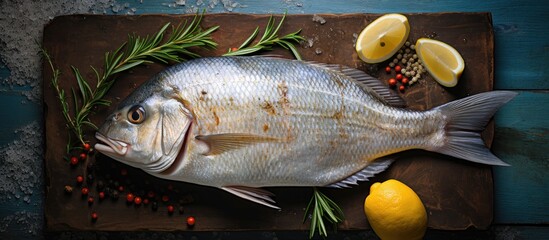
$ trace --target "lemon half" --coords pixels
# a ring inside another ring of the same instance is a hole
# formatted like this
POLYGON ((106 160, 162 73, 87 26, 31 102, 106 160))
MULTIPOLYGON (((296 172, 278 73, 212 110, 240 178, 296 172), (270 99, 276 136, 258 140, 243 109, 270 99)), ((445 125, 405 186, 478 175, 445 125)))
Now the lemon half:
POLYGON ((463 58, 455 48, 443 42, 436 40, 425 38, 421 38, 417 40, 415 47, 419 58, 423 63, 427 70, 439 84, 448 87, 452 87, 456 86, 459 78, 464 70, 465 64, 463 58))
POLYGON ((391 179, 381 183, 377 182, 372 185, 370 189, 370 193, 367 197, 364 204, 364 210, 368 220, 375 233, 383 240, 419 240, 423 238, 427 228, 427 215, 426 210, 418 195, 409 187, 398 180, 391 179))
POLYGON ((404 15, 398 14, 386 14, 376 19, 365 28, 361 32, 357 39, 356 46, 356 51, 360 59, 367 63, 378 63, 386 60, 393 56, 405 43, 409 34, 410 28, 408 20, 404 15))

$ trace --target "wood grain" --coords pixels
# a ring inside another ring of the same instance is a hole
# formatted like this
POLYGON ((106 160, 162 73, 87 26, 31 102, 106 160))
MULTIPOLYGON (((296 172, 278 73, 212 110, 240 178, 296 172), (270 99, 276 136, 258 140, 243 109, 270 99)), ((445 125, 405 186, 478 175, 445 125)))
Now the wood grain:
MULTIPOLYGON (((153 190, 169 195, 174 199, 185 199, 185 214, 170 216, 166 213, 165 205, 161 204, 158 211, 151 211, 149 206, 135 207, 126 205, 122 197, 117 201, 106 201, 89 206, 76 192, 69 196, 63 192, 63 186, 73 184, 75 176, 81 173, 81 169, 71 169, 63 158, 64 148, 67 138, 58 103, 50 86, 44 84, 46 141, 46 152, 45 159, 47 187, 45 208, 47 229, 52 231, 69 230, 85 230, 126 231, 157 230, 164 231, 185 230, 184 217, 193 215, 202 221, 192 230, 199 231, 249 230, 308 230, 308 225, 301 222, 305 207, 312 191, 306 188, 270 188, 277 196, 276 200, 283 210, 275 211, 242 200, 216 189, 156 179, 136 169, 129 169, 128 178, 119 177, 121 168, 129 168, 100 155, 96 156, 96 173, 99 178, 109 178, 126 183, 133 192, 153 190), (90 211, 96 211, 102 215, 100 222, 92 223, 89 218, 90 211), (170 185, 176 190, 167 190, 170 185)), ((425 203, 429 216, 429 228, 452 230, 473 227, 484 229, 491 224, 493 216, 493 188, 491 168, 423 151, 411 151, 400 155, 400 160, 389 169, 371 181, 380 181, 390 178, 399 179, 415 189, 425 203)), ((410 39, 431 35, 452 45, 464 56, 467 67, 458 86, 452 89, 444 89, 429 78, 402 94, 410 108, 421 110, 428 109, 457 98, 492 89, 494 72, 493 38, 490 13, 439 13, 435 14, 408 14, 412 28, 410 39)), ((175 15, 109 16, 78 15, 58 17, 47 26, 44 33, 44 46, 48 50, 63 73, 61 83, 64 89, 77 86, 69 73, 71 64, 78 67, 89 80, 94 76, 88 66, 101 66, 104 52, 113 50, 125 41, 128 33, 134 33, 142 36, 153 33, 166 22, 178 23, 191 17, 175 15)), ((302 35, 313 40, 313 47, 302 46, 300 50, 306 60, 343 64, 363 70, 384 80, 389 77, 381 71, 384 65, 369 66, 359 61, 353 49, 353 33, 357 33, 379 15, 371 14, 349 14, 339 15, 327 14, 322 16, 328 21, 323 26, 312 21, 312 15, 289 15, 281 33, 288 33, 302 28, 302 35), (315 53, 318 48, 322 54, 315 53)), ((205 16, 203 27, 221 25, 220 29, 213 34, 214 40, 220 44, 216 51, 198 51, 205 56, 220 55, 227 49, 239 45, 257 25, 263 27, 269 17, 265 15, 214 14, 205 16)), ((344 208, 347 219, 340 227, 348 230, 369 228, 362 210, 363 201, 368 192, 369 182, 352 189, 338 190, 329 189, 323 190, 344 208)), ((108 97, 114 104, 108 109, 98 109, 92 120, 98 124, 114 106, 140 84, 165 67, 160 65, 153 65, 138 68, 120 76, 108 97)), ((492 124, 483 135, 489 144, 493 135, 492 124)), ((52 74, 45 69, 44 78, 47 83, 52 74)), ((286 51, 276 50, 271 53, 289 56, 286 51)))
POLYGON ((530 92, 526 91, 520 91, 519 95, 509 104, 503 107, 495 117, 496 126, 493 150, 496 155, 507 160, 511 167, 494 167, 494 180, 497 192, 495 196, 498 200, 495 205, 495 217, 502 223, 514 224, 519 223, 546 224, 549 216, 549 191, 547 184, 547 178, 549 170, 549 156, 543 146, 549 146, 549 130, 544 126, 548 123, 547 112, 539 110, 539 106, 549 106, 549 95, 547 91, 530 92))

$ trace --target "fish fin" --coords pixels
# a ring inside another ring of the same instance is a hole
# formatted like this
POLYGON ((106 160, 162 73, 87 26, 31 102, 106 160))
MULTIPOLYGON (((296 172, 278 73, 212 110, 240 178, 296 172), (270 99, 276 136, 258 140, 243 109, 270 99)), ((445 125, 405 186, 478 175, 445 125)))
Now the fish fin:
POLYGON ((429 149, 428 150, 459 158, 474 162, 491 165, 510 166, 491 153, 482 140, 480 132, 484 129, 490 119, 498 109, 517 95, 517 92, 505 91, 492 91, 474 95, 445 104, 435 108, 433 110, 441 112, 447 119, 446 132, 446 144, 441 147, 429 149))
POLYGON ((380 158, 373 161, 365 168, 358 172, 339 182, 328 185, 327 187, 340 188, 350 188, 350 185, 358 185, 358 181, 367 181, 371 177, 372 177, 376 174, 384 171, 393 163, 395 159, 391 157, 383 157, 385 158, 380 158))
POLYGON ((275 195, 263 189, 250 187, 240 186, 227 186, 225 187, 221 187, 221 189, 233 194, 237 196, 253 202, 261 204, 268 207, 276 209, 280 209, 278 206, 274 205, 275 201, 271 197, 275 195))
POLYGON ((405 107, 406 103, 398 94, 393 91, 391 91, 389 87, 385 85, 378 79, 371 76, 360 70, 342 65, 336 64, 325 64, 321 63, 311 62, 311 64, 320 66, 334 70, 339 72, 351 78, 366 92, 371 94, 376 97, 380 101, 392 106, 397 107, 405 107))
POLYGON ((203 142, 208 146, 207 150, 202 154, 207 155, 217 155, 222 153, 228 151, 236 149, 250 145, 258 143, 271 142, 282 142, 283 140, 279 138, 257 135, 252 134, 230 133, 225 134, 199 135, 194 138, 203 142))
POLYGON ((347 67, 343 69, 342 68, 341 72, 346 75, 357 81, 365 91, 371 93, 375 96, 381 101, 389 105, 396 107, 405 107, 406 103, 399 95, 392 91, 391 91, 389 87, 383 84, 380 80, 369 75, 359 70, 347 67))
POLYGON ((248 57, 266 58, 277 59, 294 60, 284 56, 285 55, 276 54, 268 53, 270 54, 254 55, 248 57))

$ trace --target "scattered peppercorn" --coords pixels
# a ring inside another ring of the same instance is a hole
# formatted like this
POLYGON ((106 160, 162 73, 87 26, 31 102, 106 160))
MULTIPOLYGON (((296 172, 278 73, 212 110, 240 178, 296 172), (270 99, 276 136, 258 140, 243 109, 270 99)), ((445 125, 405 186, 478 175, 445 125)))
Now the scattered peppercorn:
POLYGON ((404 92, 405 90, 405 86, 401 85, 399 87, 399 91, 404 92))
POLYGON ((79 175, 76 177, 76 180, 78 184, 82 184, 84 180, 83 176, 79 175))
POLYGON ((128 193, 126 196, 126 199, 128 203, 132 203, 133 202, 135 197, 132 193, 128 193))
POLYGON ((389 86, 391 87, 395 87, 397 85, 397 81, 393 78, 392 78, 388 80, 389 86))
POLYGON ((91 215, 91 220, 94 222, 96 222, 98 218, 98 214, 96 212, 92 212, 91 215))
POLYGON ((118 191, 120 192, 124 192, 125 189, 124 186, 120 185, 119 187, 118 185, 118 191))
POLYGON ((102 180, 98 180, 97 183, 96 188, 100 191, 102 191, 105 187, 105 185, 103 181, 102 180))
POLYGON ((111 199, 114 200, 118 200, 119 196, 119 192, 115 190, 113 190, 111 194, 111 199))
POLYGON ((91 163, 88 163, 87 168, 87 170, 91 172, 95 170, 94 167, 95 169, 95 164, 93 162, 89 162, 91 163))
MULTIPOLYGON (((400 48, 388 65, 392 68, 394 68, 396 76, 395 77, 398 81, 402 81, 404 78, 408 78, 408 81, 404 81, 406 82, 401 84, 404 85, 404 89, 407 87, 412 85, 420 79, 422 74, 426 72, 422 64, 415 51, 415 45, 408 41, 404 45, 401 49, 400 48), (397 75, 402 74, 402 79, 397 75)), ((397 88, 403 92, 405 91, 399 86, 397 88)))
POLYGON ((90 196, 89 198, 88 196, 88 203, 89 205, 93 204, 94 200, 94 198, 90 196))
POLYGON ((148 198, 144 198, 143 200, 143 204, 146 205, 148 205, 150 200, 148 198))
POLYGON ((172 213, 173 215, 174 209, 173 205, 168 205, 167 208, 168 212, 171 216, 172 213))
POLYGON ((391 67, 389 66, 388 65, 385 69, 386 73, 391 73, 391 67))
POLYGON ((105 192, 102 191, 98 193, 99 199, 102 200, 105 198, 105 192))
POLYGON ((189 227, 193 227, 195 225, 195 221, 196 221, 194 217, 191 216, 187 218, 186 221, 186 222, 189 227))
POLYGON ((78 158, 74 156, 70 158, 70 163, 72 166, 76 166, 79 162, 78 158))
POLYGON ((134 200, 134 204, 139 205, 142 203, 142 198, 140 197, 135 197, 134 200))
POLYGON ((404 77, 401 82, 402 82, 403 86, 404 85, 408 84, 409 80, 408 78, 404 77))
POLYGON ((163 195, 162 198, 163 203, 164 202, 168 202, 169 200, 169 196, 167 195, 163 195))
POLYGON ((147 194, 148 198, 152 198, 151 199, 155 197, 155 193, 153 191, 149 191, 147 194))
POLYGON ((399 73, 400 74, 396 74, 396 78, 395 76, 396 80, 401 81, 403 79, 403 75, 399 73))
POLYGON ((79 156, 81 160, 86 160, 87 156, 87 154, 85 153, 81 153, 79 156))
POLYGON ((89 191, 90 190, 86 187, 83 187, 81 190, 82 195, 88 195, 89 191))
POLYGON ((94 175, 93 174, 89 174, 88 173, 87 178, 88 183, 93 183, 94 179, 94 175))

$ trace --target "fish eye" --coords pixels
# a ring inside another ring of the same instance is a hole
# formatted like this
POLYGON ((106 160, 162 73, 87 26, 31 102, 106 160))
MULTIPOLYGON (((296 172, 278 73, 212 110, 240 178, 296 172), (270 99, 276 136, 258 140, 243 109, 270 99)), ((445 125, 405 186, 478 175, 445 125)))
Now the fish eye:
POLYGON ((145 111, 143 107, 139 105, 134 105, 128 112, 128 116, 127 114, 128 119, 131 123, 138 124, 142 123, 145 119, 145 111))

